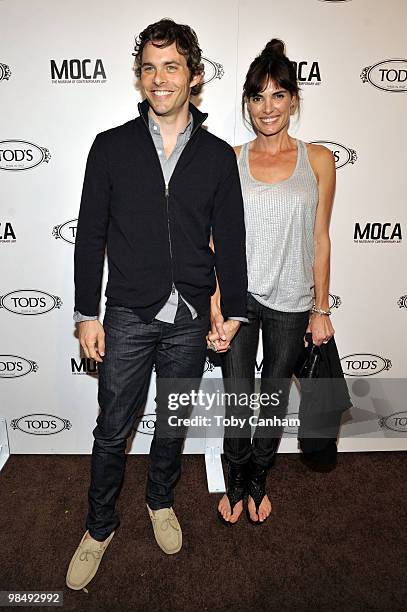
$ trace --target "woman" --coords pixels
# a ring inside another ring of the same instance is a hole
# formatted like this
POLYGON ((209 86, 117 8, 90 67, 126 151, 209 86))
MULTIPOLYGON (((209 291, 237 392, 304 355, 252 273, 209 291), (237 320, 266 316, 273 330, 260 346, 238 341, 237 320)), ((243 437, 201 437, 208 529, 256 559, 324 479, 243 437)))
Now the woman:
MULTIPOLYGON (((300 99, 295 68, 286 56, 283 42, 274 38, 251 64, 243 88, 242 105, 243 117, 247 111, 256 138, 236 148, 245 210, 247 262, 248 266, 248 323, 241 326, 228 352, 229 345, 239 325, 231 320, 224 323, 225 341, 218 332, 223 322, 221 311, 219 290, 213 297, 211 307, 212 331, 208 336, 208 344, 218 352, 225 353, 222 367, 226 390, 236 388, 238 382, 250 393, 254 388, 255 360, 261 326, 263 346, 261 392, 281 392, 278 412, 272 407, 261 407, 260 416, 284 415, 288 402, 290 381, 303 346, 305 333, 310 332, 315 345, 328 342, 334 332, 329 316, 329 292, 330 254, 329 224, 335 189, 335 165, 332 153, 323 146, 304 143, 288 134, 291 116, 299 112, 300 99)), ((228 487, 218 506, 219 517, 231 525, 238 520, 243 508, 243 496, 248 492, 248 516, 252 523, 263 523, 271 512, 271 504, 265 490, 266 476, 279 445, 281 431, 276 429, 266 434, 257 427, 252 442, 248 430, 244 438, 225 432, 224 452, 229 466, 228 487)), ((233 406, 232 413, 243 412, 248 410, 233 406)))

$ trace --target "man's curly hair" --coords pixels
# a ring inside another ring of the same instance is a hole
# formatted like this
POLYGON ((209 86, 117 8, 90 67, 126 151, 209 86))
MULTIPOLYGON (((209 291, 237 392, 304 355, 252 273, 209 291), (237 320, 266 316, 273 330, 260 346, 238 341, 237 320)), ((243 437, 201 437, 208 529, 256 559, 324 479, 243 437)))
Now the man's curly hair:
MULTIPOLYGON (((142 56, 144 47, 148 42, 152 42, 156 47, 163 48, 169 46, 175 42, 178 52, 185 57, 190 73, 191 81, 194 76, 204 74, 204 67, 201 61, 201 50, 199 46, 197 36, 193 29, 186 25, 177 24, 172 19, 164 18, 157 22, 148 26, 139 35, 135 40, 134 54, 135 58, 134 67, 136 75, 139 79, 141 74, 142 56)), ((201 82, 191 88, 191 95, 196 95, 200 93, 203 83, 201 82)))

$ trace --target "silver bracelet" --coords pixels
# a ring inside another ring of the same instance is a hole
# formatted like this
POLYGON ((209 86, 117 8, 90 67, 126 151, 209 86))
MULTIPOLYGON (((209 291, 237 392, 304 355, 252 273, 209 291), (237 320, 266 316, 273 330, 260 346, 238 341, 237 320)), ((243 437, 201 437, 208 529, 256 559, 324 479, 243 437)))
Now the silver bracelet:
POLYGON ((329 310, 325 310, 317 308, 314 306, 312 306, 311 312, 314 313, 322 315, 330 316, 331 315, 331 311, 329 310))

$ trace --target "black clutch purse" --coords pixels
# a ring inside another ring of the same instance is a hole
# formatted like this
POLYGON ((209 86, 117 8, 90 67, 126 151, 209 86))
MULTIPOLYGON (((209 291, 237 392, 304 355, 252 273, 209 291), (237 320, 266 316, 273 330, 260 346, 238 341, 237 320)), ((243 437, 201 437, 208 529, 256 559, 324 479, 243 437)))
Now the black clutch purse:
POLYGON ((305 338, 308 344, 304 349, 299 358, 295 370, 295 376, 299 379, 316 378, 319 374, 319 366, 321 359, 321 354, 320 347, 313 344, 312 339, 312 333, 306 333, 305 338))

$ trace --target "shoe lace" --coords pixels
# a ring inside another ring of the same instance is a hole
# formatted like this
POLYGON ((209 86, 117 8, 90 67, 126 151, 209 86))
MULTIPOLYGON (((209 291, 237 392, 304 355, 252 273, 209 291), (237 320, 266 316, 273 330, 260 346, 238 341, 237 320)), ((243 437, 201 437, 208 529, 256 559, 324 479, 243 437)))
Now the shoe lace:
POLYGON ((98 549, 94 549, 96 550, 88 549, 84 549, 81 553, 80 558, 79 556, 80 561, 84 561, 87 562, 88 560, 88 556, 92 556, 95 560, 99 560, 101 556, 102 552, 102 548, 98 549))
MULTIPOLYGON (((175 515, 173 511, 169 510, 168 515, 166 518, 161 521, 161 523, 160 527, 162 531, 166 531, 167 530, 171 527, 173 529, 179 532, 179 528, 177 524, 175 515)), ((155 517, 154 520, 158 520, 155 517)))

